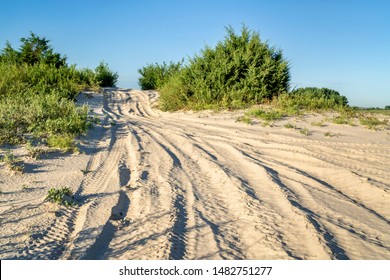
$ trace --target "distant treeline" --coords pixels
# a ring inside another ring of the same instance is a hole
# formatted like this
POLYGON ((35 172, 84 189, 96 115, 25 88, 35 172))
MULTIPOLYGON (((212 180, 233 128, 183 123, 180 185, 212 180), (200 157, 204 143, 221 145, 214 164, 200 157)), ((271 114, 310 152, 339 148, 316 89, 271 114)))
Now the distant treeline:
POLYGON ((206 47, 197 55, 185 62, 156 64, 150 64, 138 70, 140 75, 139 84, 142 89, 157 89, 160 93, 160 109, 165 110, 220 108, 240 108, 255 104, 276 102, 283 107, 288 107, 316 109, 333 109, 348 106, 348 101, 346 97, 333 90, 324 88, 303 88, 290 91, 290 67, 288 62, 283 56, 282 51, 271 47, 268 43, 262 42, 258 33, 251 31, 244 25, 239 35, 230 27, 226 28, 227 34, 224 40, 218 43, 214 48, 206 47))
POLYGON ((33 135, 43 139, 55 146, 61 146, 61 139, 72 139, 76 136, 86 131, 90 124, 87 115, 88 111, 87 107, 76 107, 74 100, 78 93, 83 90, 96 90, 100 87, 109 86, 115 86, 119 75, 111 71, 106 63, 102 62, 93 70, 87 68, 79 69, 74 65, 68 65, 66 56, 56 53, 46 38, 42 38, 31 32, 29 37, 20 39, 21 44, 19 49, 14 49, 8 41, 0 54, 0 144, 9 143, 21 143, 26 141, 26 135, 33 135))

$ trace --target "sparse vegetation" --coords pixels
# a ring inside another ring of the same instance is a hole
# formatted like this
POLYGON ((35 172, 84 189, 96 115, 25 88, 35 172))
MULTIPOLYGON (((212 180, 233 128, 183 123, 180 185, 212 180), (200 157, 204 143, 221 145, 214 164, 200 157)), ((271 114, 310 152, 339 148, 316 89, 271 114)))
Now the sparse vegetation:
POLYGON ((31 140, 29 141, 27 141, 26 146, 25 146, 28 152, 28 154, 33 160, 39 159, 42 154, 46 153, 46 150, 41 147, 35 146, 33 144, 31 140))
POLYGON ((243 122, 249 125, 253 124, 252 123, 252 119, 250 117, 246 116, 240 116, 242 117, 238 117, 236 121, 243 122))
POLYGON ((332 119, 332 122, 336 124, 347 124, 353 126, 355 125, 353 119, 354 118, 345 114, 341 114, 341 115, 334 116, 332 119))
POLYGON ((320 122, 312 122, 311 125, 313 126, 324 127, 325 125, 323 121, 318 121, 320 122))
POLYGON ((365 117, 361 117, 359 120, 361 125, 363 125, 370 129, 376 129, 386 127, 389 125, 388 120, 380 120, 376 117, 372 116, 367 116, 365 117))
POLYGON ((294 125, 290 123, 286 123, 284 126, 285 128, 290 129, 296 129, 298 128, 294 125))
POLYGON ((310 131, 306 128, 302 128, 298 130, 300 131, 299 132, 304 135, 307 136, 311 135, 310 134, 310 131))
POLYGON ((77 204, 74 200, 73 194, 71 189, 67 187, 60 187, 62 188, 58 189, 53 188, 49 189, 48 194, 45 200, 47 200, 60 205, 71 206, 73 206, 77 204))
POLYGON ((324 133, 324 136, 329 137, 341 136, 340 135, 340 133, 336 134, 335 134, 330 131, 328 131, 324 133))
POLYGON ((271 121, 280 120, 285 114, 279 111, 273 110, 264 111, 264 110, 258 108, 254 108, 249 110, 245 113, 247 116, 250 116, 262 119, 266 121, 271 121))
POLYGON ((7 168, 12 171, 19 172, 23 172, 24 170, 24 166, 23 161, 19 158, 16 157, 12 152, 8 150, 4 156, 0 158, 0 162, 4 163, 7 168))

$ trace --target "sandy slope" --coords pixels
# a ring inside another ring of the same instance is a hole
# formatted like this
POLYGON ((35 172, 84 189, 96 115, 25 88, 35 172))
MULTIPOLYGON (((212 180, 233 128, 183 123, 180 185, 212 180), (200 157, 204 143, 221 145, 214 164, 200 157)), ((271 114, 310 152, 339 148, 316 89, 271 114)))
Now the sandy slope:
MULTIPOLYGON (((390 135, 388 131, 373 131, 360 127, 341 126, 328 123, 326 127, 310 126, 311 121, 324 117, 318 115, 281 121, 273 127, 263 127, 259 124, 249 125, 235 121, 239 113, 165 113, 152 109, 152 105, 157 99, 157 93, 116 89, 86 100, 104 123, 96 127, 81 143, 82 155, 50 155, 36 161, 26 159, 26 174, 10 176, 4 168, 0 168, 0 257, 23 259, 390 259, 390 135), (55 206, 43 201, 48 189, 65 185, 73 189, 81 206, 68 208, 55 206), (307 136, 283 126, 287 121, 309 129, 311 135, 307 136), (324 137, 325 131, 332 131, 338 137, 324 137)), ((14 152, 24 155, 22 147, 14 152)))

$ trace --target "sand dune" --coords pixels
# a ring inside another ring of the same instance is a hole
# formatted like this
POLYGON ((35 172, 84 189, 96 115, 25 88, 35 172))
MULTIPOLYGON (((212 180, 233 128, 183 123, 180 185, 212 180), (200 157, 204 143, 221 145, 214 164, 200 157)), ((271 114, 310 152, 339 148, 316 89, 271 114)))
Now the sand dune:
MULTIPOLYGON (((119 89, 107 89, 104 95, 98 93, 92 100, 85 97, 78 102, 87 102, 103 121, 80 142, 82 154, 76 155, 51 154, 37 161, 26 161, 26 174, 10 176, 4 168, 0 168, 0 258, 5 259, 390 259, 390 135, 388 131, 374 131, 361 127, 344 126, 327 123, 327 127, 316 127, 309 124, 320 115, 281 121, 273 127, 263 127, 259 124, 249 125, 235 121, 240 112, 165 113, 152 108, 158 97, 156 92, 119 89), (48 188, 66 186, 73 189, 80 205, 76 207, 60 207, 44 201, 48 188), (287 121, 309 129, 311 135, 306 136, 283 126, 287 121), (325 131, 340 133, 339 137, 325 137, 325 131)), ((14 151, 23 156, 23 148, 14 151)))

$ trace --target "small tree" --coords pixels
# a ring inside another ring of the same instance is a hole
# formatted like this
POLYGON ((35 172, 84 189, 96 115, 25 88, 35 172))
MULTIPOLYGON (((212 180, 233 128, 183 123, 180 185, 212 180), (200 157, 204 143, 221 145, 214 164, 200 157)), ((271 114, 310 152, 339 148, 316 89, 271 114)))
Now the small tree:
POLYGON ((0 60, 3 61, 15 63, 26 63, 30 65, 33 65, 37 63, 41 63, 53 65, 57 68, 64 66, 66 66, 66 56, 62 56, 58 53, 55 53, 53 49, 49 44, 50 41, 45 38, 46 37, 41 38, 32 32, 30 32, 30 37, 20 39, 21 43, 22 43, 18 51, 12 48, 11 44, 8 41, 5 48, 1 51, 0 60))
POLYGON ((99 65, 95 68, 96 78, 99 83, 100 87, 115 87, 118 80, 119 76, 117 72, 113 72, 108 66, 108 64, 102 61, 99 65))

